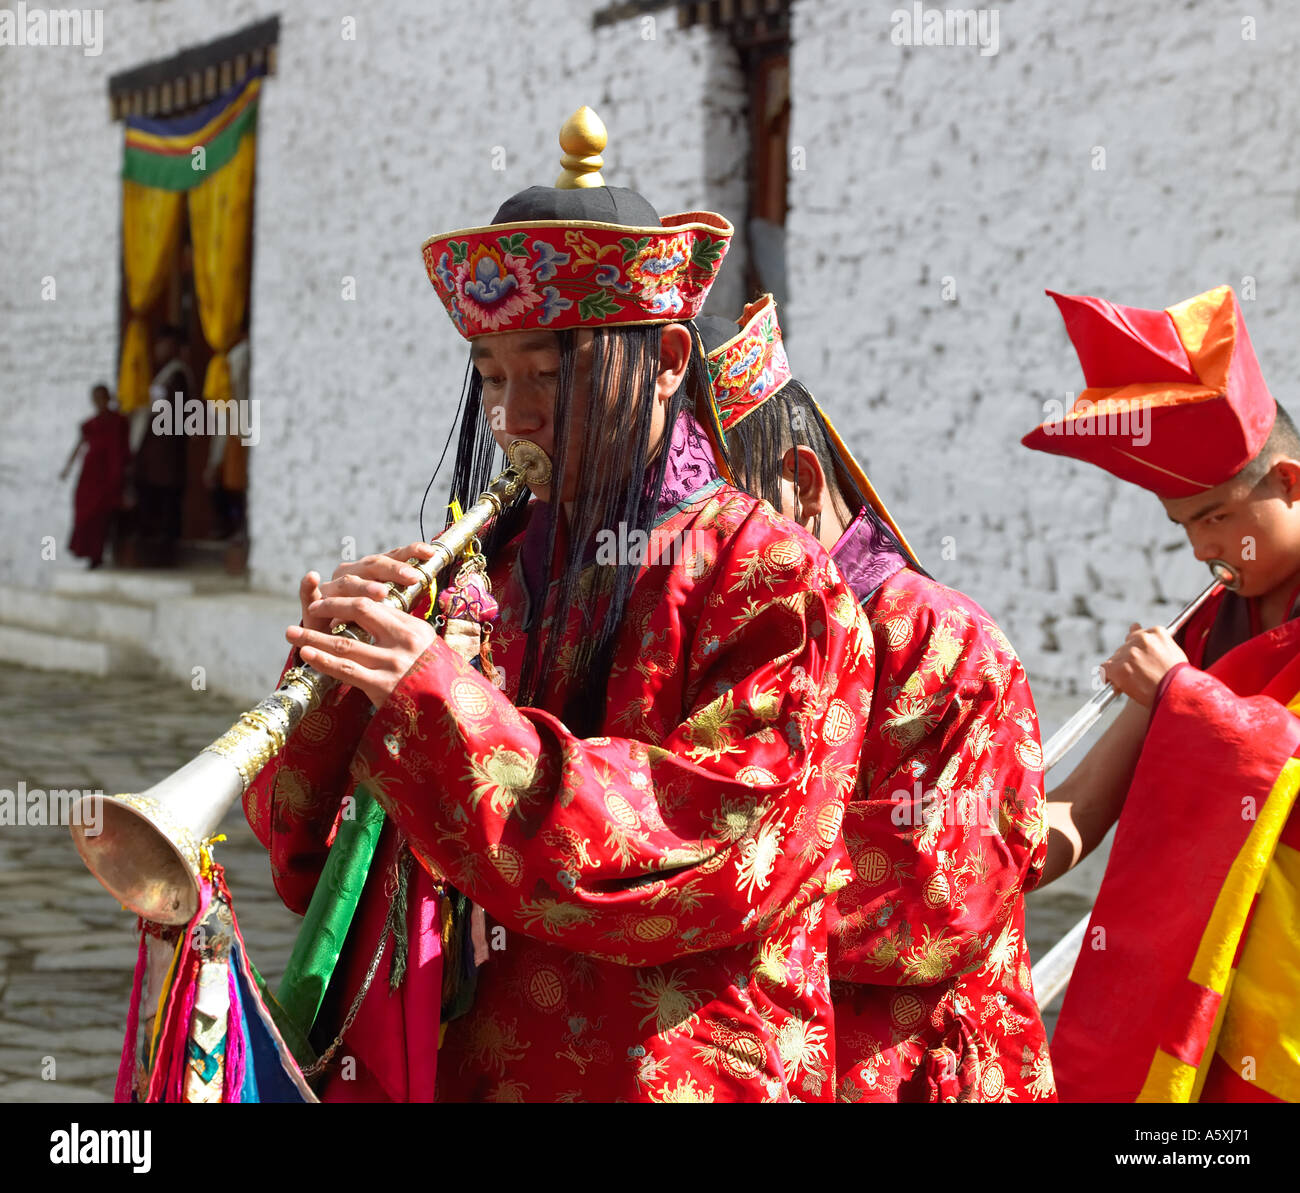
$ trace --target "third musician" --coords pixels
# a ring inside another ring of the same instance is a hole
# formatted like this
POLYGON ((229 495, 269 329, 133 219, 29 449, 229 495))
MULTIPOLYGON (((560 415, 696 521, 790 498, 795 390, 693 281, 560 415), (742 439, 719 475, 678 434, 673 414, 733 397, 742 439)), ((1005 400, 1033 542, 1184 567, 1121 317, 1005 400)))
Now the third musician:
POLYGON ((1106 678, 1131 699, 1118 718, 1051 797, 1052 840, 1048 866, 1054 876, 1096 846, 1119 817, 1105 876, 1052 1043, 1063 1101, 1300 1101, 1300 815, 1293 810, 1300 779, 1300 618, 1300 437, 1264 383, 1235 294, 1222 286, 1161 311, 1122 307, 1100 298, 1054 294, 1089 385, 1064 420, 1042 425, 1024 438, 1031 448, 1086 460, 1154 494, 1203 562, 1224 561, 1238 572, 1236 590, 1211 597, 1176 640, 1163 627, 1139 628, 1105 665, 1106 678))

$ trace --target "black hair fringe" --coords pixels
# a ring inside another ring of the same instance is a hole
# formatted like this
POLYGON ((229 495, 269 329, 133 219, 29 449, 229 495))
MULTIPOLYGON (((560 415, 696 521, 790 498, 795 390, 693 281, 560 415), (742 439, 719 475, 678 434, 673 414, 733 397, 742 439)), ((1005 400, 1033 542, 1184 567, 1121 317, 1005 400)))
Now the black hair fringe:
MULTIPOLYGON (((617 639, 640 565, 632 558, 610 566, 592 562, 597 533, 603 529, 650 532, 655 522, 668 460, 667 447, 678 416, 708 383, 707 370, 692 356, 685 380, 668 404, 665 432, 660 445, 650 444, 662 332, 659 326, 594 328, 586 405, 590 408, 579 453, 572 439, 578 345, 574 331, 558 331, 561 361, 556 393, 552 494, 557 501, 576 456, 578 463, 577 491, 564 559, 556 559, 560 510, 550 521, 545 556, 548 578, 559 572, 553 616, 543 619, 541 607, 533 610, 528 624, 516 705, 540 706, 549 677, 563 665, 572 686, 560 718, 578 736, 591 736, 600 729, 617 639), (574 609, 581 611, 580 631, 568 644, 573 654, 562 660, 567 635, 550 631, 567 626, 574 609), (596 608, 604 592, 610 593, 604 615, 596 622, 596 608)), ((471 369, 461 419, 451 493, 466 508, 505 464, 484 418, 481 378, 471 369)), ((519 534, 527 518, 527 490, 499 516, 483 544, 489 558, 519 534)))
MULTIPOLYGON (((875 529, 896 546, 920 574, 929 575, 902 545, 870 503, 840 459, 825 422, 810 392, 798 381, 792 378, 774 395, 727 431, 727 451, 738 486, 780 511, 782 507, 781 485, 785 452, 799 445, 811 449, 820 461, 836 511, 846 526, 864 511, 875 529)), ((794 485, 799 484, 797 455, 794 485)))

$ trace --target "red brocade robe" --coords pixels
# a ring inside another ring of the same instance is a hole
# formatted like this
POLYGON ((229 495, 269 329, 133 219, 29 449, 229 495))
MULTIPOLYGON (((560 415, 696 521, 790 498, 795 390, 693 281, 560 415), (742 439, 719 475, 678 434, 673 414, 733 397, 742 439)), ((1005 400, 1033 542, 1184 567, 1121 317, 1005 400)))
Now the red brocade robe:
POLYGON ((856 877, 828 909, 840 1101, 1055 1101, 1055 1091, 1044 1029, 1032 989, 1022 895, 1037 883, 1047 852, 1038 719, 1022 665, 998 627, 975 602, 906 566, 901 558, 889 567, 889 547, 864 545, 861 519, 837 546, 833 556, 868 613, 875 642, 876 674, 858 784, 847 810, 843 829, 856 877))
MULTIPOLYGON (((516 708, 512 702, 523 658, 528 566, 542 521, 535 503, 528 529, 493 560, 491 573, 502 616, 492 636, 492 662, 506 674, 504 694, 441 644, 423 654, 368 723, 364 698, 354 691, 316 715, 307 741, 294 741, 245 796, 248 819, 269 849, 278 891, 298 911, 309 901, 350 776, 376 796, 389 817, 336 977, 342 988, 325 1006, 335 1031, 370 961, 390 901, 385 885, 399 829, 417 858, 409 893, 408 926, 417 934, 436 906, 432 882, 444 877, 486 910, 489 951, 468 1013, 450 1021, 436 1062, 439 1100, 570 1101, 832 1100, 836 1065, 823 899, 850 879, 839 830, 863 743, 864 711, 859 693, 873 688, 872 640, 849 589, 816 541, 719 480, 694 424, 679 424, 658 523, 620 631, 599 737, 577 738, 558 720, 568 675, 549 678, 542 708, 516 708)), ((323 1099, 412 1099, 430 1097, 438 1009, 434 985, 417 962, 390 996, 387 955, 343 1043, 355 1077, 332 1076, 323 1099)))
POLYGON ((69 549, 76 556, 96 560, 103 555, 112 516, 121 504, 126 467, 130 459, 127 419, 118 412, 107 410, 96 414, 81 425, 81 436, 88 448, 82 463, 75 496, 75 519, 69 549))
POLYGON ((1189 663, 1176 665, 1161 683, 1080 958, 1066 995, 1051 1048, 1063 1101, 1256 1102, 1300 1101, 1300 813, 1296 809, 1300 763, 1300 618, 1254 636, 1247 601, 1222 593, 1204 606, 1183 632, 1189 663))

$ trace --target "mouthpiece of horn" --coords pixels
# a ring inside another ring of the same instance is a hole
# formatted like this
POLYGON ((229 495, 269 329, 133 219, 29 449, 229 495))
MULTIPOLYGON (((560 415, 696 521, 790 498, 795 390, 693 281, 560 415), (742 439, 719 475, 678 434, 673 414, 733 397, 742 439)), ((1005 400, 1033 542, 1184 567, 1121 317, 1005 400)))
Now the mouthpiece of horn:
POLYGON ((1241 576, 1236 569, 1222 560, 1212 560, 1208 565, 1216 580, 1229 590, 1235 590, 1240 583, 1241 576))
POLYGON ((544 485, 550 483, 552 472, 552 464, 545 452, 536 444, 525 439, 517 439, 510 443, 506 453, 509 464, 522 478, 529 485, 544 485))

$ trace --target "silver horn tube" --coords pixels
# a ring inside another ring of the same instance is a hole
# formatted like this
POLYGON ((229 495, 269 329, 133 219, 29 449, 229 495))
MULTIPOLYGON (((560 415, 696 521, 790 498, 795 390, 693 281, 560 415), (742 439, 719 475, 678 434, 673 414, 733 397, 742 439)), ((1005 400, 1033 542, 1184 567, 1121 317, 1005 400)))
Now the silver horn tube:
MULTIPOLYGON (((88 869, 123 906, 148 920, 164 924, 187 924, 197 912, 203 851, 231 806, 239 800, 265 765, 278 754, 299 724, 338 682, 302 663, 287 672, 278 690, 243 714, 230 729, 179 770, 139 795, 83 795, 71 812, 73 841, 88 869)), ((408 612, 424 592, 435 590, 437 574, 458 559, 479 533, 527 485, 546 485, 551 478, 551 462, 539 446, 523 439, 512 441, 507 451, 508 466, 466 512, 431 542, 436 551, 428 561, 408 560, 423 578, 410 586, 390 585, 386 601, 408 612)), ((333 631, 367 643, 370 636, 356 625, 345 625, 333 631)))
MULTIPOLYGON (((1044 773, 1051 770, 1086 735, 1119 693, 1109 682, 1067 720, 1044 746, 1044 773)), ((1209 598, 1222 589, 1235 589, 1241 579, 1236 570, 1221 560, 1212 560, 1209 565, 1216 578, 1168 624, 1167 628, 1172 634, 1181 629, 1209 598)))

